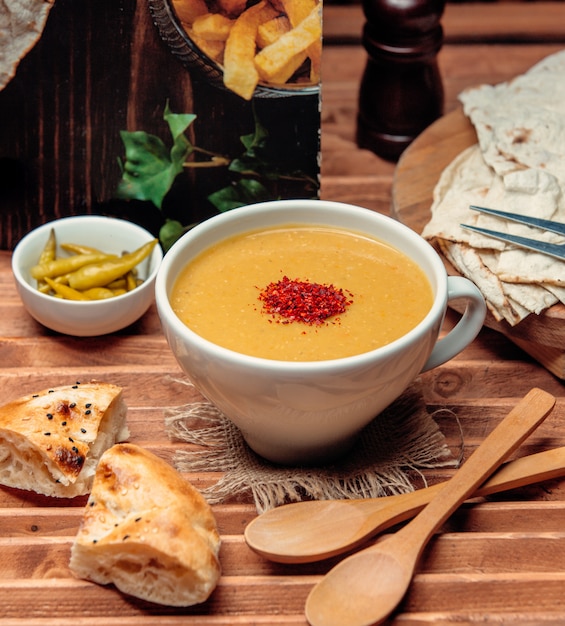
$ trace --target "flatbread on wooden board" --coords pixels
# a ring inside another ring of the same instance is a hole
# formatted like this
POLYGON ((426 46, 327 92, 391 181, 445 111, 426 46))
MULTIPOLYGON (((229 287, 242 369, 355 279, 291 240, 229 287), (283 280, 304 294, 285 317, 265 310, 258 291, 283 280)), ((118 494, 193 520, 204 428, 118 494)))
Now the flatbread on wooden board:
POLYGON ((484 85, 464 91, 459 97, 465 112, 475 128, 485 161, 500 177, 517 169, 528 168, 547 171, 561 181, 565 180, 565 50, 545 58, 525 73, 510 81, 493 86, 484 85))
POLYGON ((555 243, 565 243, 565 237, 469 210, 471 204, 565 223, 565 51, 544 59, 525 74, 511 81, 494 86, 484 85, 464 92, 459 96, 466 114, 475 127, 479 142, 463 151, 444 170, 434 190, 431 217, 422 234, 439 247, 456 269, 475 282, 481 290, 496 321, 506 320, 512 327, 532 313, 537 314, 559 302, 565 303, 565 263, 548 256, 526 250, 461 228, 462 223, 555 243))
POLYGON ((77 383, 72 385, 55 387, 22 397, 0 407, 0 484, 11 487, 32 491, 49 496, 72 497, 89 493, 98 461, 103 452, 117 442, 126 439, 129 435, 126 423, 127 408, 123 400, 121 387, 101 382, 77 383))
POLYGON ((1 0, 0 5, 0 90, 4 88, 15 75, 20 62, 35 45, 42 35, 47 18, 55 0, 1 0))

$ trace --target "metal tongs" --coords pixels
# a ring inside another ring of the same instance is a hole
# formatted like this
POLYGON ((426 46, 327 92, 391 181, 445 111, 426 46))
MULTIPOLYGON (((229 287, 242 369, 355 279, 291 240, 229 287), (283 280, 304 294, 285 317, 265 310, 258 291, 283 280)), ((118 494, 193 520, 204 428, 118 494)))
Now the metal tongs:
MULTIPOLYGON (((513 235, 492 230, 469 225, 461 224, 461 227, 510 243, 520 247, 536 251, 565 261, 565 244, 554 244, 541 241, 534 239, 513 235)), ((470 209, 537 228, 556 233, 561 235, 565 235, 565 223, 558 222, 537 218, 471 205, 470 209)))

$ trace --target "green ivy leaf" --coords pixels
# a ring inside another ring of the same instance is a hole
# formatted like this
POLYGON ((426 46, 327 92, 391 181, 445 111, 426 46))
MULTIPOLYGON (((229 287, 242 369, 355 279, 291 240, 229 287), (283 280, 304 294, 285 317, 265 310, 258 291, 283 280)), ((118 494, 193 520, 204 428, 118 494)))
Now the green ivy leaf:
POLYGON ((268 162, 265 158, 264 154, 268 146, 269 133, 259 120, 256 114, 254 114, 254 121, 255 123, 254 132, 240 137, 240 140, 246 150, 237 158, 233 159, 228 169, 233 172, 243 175, 252 176, 261 176, 270 169, 268 162))
POLYGON ((171 161, 180 172, 186 159, 193 150, 193 146, 186 137, 184 133, 195 120, 197 116, 189 113, 183 114, 176 114, 171 112, 169 105, 167 100, 164 113, 164 119, 167 123, 173 140, 173 146, 171 150, 171 161))
POLYGON ((246 152, 249 156, 254 156, 258 150, 264 149, 266 147, 269 136, 267 129, 262 125, 256 114, 254 114, 254 124, 255 122, 254 132, 240 137, 240 141, 244 145, 246 152))
POLYGON ((271 199, 268 191, 259 181, 252 179, 242 179, 207 196, 209 200, 220 212, 223 212, 249 204, 251 204, 271 199))
POLYGON ((164 225, 160 228, 159 237, 160 242, 165 252, 167 252, 172 246, 188 229, 182 225, 179 221, 167 219, 164 225))
POLYGON ((125 199, 150 200, 161 210, 164 198, 170 189, 177 175, 183 171, 184 162, 193 150, 193 146, 184 134, 187 129, 197 117, 193 114, 175 114, 171 112, 167 101, 165 109, 164 118, 168 125, 173 141, 172 147, 169 152, 164 143, 160 138, 142 131, 129 132, 121 130, 120 135, 125 148, 125 161, 122 165, 122 177, 117 190, 118 197, 125 199))

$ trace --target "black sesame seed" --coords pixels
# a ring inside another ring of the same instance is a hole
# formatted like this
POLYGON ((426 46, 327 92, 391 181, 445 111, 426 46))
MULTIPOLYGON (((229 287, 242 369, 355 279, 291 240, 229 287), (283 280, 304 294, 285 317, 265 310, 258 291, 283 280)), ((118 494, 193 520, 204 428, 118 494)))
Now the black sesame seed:
POLYGON ((139 522, 141 519, 141 517, 139 517, 135 519, 135 522, 139 522))
POLYGON ((87 432, 88 431, 84 428, 81 428, 81 431, 83 434, 87 432))
POLYGON ((52 420, 53 419, 53 415, 51 413, 47 413, 46 416, 49 420, 52 420))
POLYGON ((31 525, 30 529, 32 532, 36 532, 40 529, 39 528, 37 525, 33 524, 34 525, 31 525))
POLYGON ((85 406, 86 408, 90 408, 92 405, 92 403, 86 403, 85 406))
POLYGON ((36 398, 39 397, 39 394, 34 394, 33 393, 32 398, 36 398))
POLYGON ((66 423, 68 422, 65 421, 61 422, 62 427, 63 426, 65 426, 68 424, 66 423))
POLYGON ((78 448, 74 446, 73 445, 72 450, 73 452, 78 453, 78 448))
POLYGON ((53 389, 49 389, 48 392, 49 393, 54 393, 54 390, 53 389))
POLYGON ((124 542, 126 540, 131 536, 129 535, 125 535, 123 538, 124 542))
POLYGON ((49 436, 52 434, 49 432, 45 432, 44 434, 45 436, 49 436))
POLYGON ((97 539, 93 539, 92 543, 95 544, 97 543, 97 539))
POLYGON ((85 415, 89 415, 91 414, 91 410, 89 409, 88 409, 85 411, 85 415))
POLYGON ((69 437, 68 440, 73 443, 74 443, 74 441, 72 437, 69 437))
POLYGON ((77 385, 73 385, 72 388, 73 389, 77 389, 77 385))
POLYGON ((89 504, 90 508, 91 507, 95 506, 95 502, 93 501, 92 500, 89 504))
POLYGON ((75 402, 71 402, 73 403, 70 403, 69 407, 71 408, 75 408, 76 407, 76 403, 75 402))

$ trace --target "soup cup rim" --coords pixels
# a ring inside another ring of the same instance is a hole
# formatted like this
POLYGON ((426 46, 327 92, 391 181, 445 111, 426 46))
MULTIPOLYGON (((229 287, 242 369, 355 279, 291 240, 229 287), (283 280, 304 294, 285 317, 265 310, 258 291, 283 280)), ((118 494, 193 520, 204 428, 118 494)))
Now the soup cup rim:
MULTIPOLYGON (((157 273, 155 285, 156 301, 159 317, 163 320, 181 337, 185 336, 201 350, 238 365, 280 371, 332 371, 373 364, 376 360, 387 359, 389 355, 416 341, 418 337, 426 334, 433 325, 435 320, 442 320, 447 299, 447 274, 441 260, 431 245, 413 230, 392 218, 362 207, 334 201, 308 200, 309 207, 314 201, 327 208, 361 212, 365 215, 369 214, 377 219, 391 223, 424 250, 426 250, 437 282, 432 305, 424 318, 412 329, 397 339, 387 344, 362 353, 331 359, 299 361, 273 359, 244 354, 217 344, 203 337, 184 324, 174 311, 170 302, 167 286, 167 273, 176 259, 194 239, 215 228, 218 223, 233 221, 265 211, 282 211, 290 207, 304 207, 304 200, 276 200, 247 205, 210 218, 199 224, 182 236, 166 253, 157 273)), ((321 218, 318 222, 307 220, 303 223, 332 227, 321 218)), ((243 232, 264 226, 260 223, 238 231, 243 232)), ((183 267, 191 259, 184 260, 183 267)), ((351 227, 352 231, 359 230, 351 227)))

